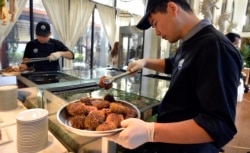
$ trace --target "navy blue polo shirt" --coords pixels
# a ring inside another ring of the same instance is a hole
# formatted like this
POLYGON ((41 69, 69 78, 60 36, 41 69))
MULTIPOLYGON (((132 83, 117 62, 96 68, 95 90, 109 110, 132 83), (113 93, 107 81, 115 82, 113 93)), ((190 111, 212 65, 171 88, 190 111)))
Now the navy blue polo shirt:
POLYGON ((211 25, 207 25, 188 39, 181 43, 174 58, 166 59, 165 73, 171 73, 171 82, 167 92, 159 107, 159 109, 157 121, 162 123, 169 122, 176 122, 190 119, 194 119, 196 123, 200 126, 213 138, 214 142, 212 143, 194 144, 188 145, 174 144, 158 143, 157 146, 158 153, 162 153, 167 151, 173 153, 218 153, 218 149, 230 141, 237 132, 234 122, 235 122, 237 94, 237 89, 241 72, 242 62, 239 52, 234 48, 232 44, 223 34, 219 32, 211 25))
MULTIPOLYGON (((69 50, 63 43, 58 40, 52 39, 50 38, 48 42, 46 43, 41 43, 36 39, 27 43, 24 54, 23 58, 33 58, 48 57, 51 53, 59 51, 69 51, 69 50)), ((35 69, 35 71, 55 71, 60 70, 60 67, 58 59, 57 61, 43 61, 31 63, 26 64, 30 67, 34 67, 35 69)))

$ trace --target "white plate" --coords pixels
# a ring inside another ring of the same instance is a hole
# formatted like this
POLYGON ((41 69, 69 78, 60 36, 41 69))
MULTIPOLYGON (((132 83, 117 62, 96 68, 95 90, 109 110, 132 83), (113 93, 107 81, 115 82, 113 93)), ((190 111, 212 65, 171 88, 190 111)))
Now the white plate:
POLYGON ((47 116, 48 116, 48 111, 44 109, 36 108, 32 109, 25 110, 19 113, 16 118, 18 120, 16 121, 25 122, 31 122, 40 120, 47 116))
POLYGON ((20 75, 21 72, 2 72, 2 75, 5 76, 16 76, 20 75))
MULTIPOLYGON (((71 103, 69 103, 59 109, 57 112, 57 119, 59 122, 61 124, 68 130, 78 135, 90 137, 101 137, 105 136, 112 135, 124 129, 125 128, 119 128, 111 130, 103 131, 98 131, 84 130, 75 128, 71 126, 71 124, 68 119, 70 116, 67 112, 66 107, 71 103)), ((140 118, 140 112, 138 108, 134 105, 128 102, 119 100, 115 100, 119 103, 123 103, 121 104, 127 105, 131 107, 136 110, 137 114, 137 117, 135 118, 140 118)), ((73 101, 75 102, 70 102, 73 103, 78 101, 73 101)), ((98 98, 93 98, 96 99, 98 98)))

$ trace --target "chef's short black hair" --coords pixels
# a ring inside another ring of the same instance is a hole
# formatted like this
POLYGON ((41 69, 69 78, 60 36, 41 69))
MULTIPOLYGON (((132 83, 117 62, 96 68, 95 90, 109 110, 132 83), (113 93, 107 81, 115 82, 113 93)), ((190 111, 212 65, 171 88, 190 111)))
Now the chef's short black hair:
POLYGON ((235 40, 235 38, 237 38, 241 39, 241 36, 239 34, 231 32, 230 32, 226 34, 226 37, 232 42, 236 41, 235 40))

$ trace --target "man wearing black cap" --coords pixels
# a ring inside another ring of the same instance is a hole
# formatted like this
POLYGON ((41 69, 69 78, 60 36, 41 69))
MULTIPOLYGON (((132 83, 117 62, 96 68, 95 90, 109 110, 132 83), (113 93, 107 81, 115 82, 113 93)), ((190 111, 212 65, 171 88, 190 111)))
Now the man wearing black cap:
POLYGON ((32 67, 37 71, 55 71, 60 70, 60 67, 58 59, 61 57, 69 59, 74 59, 74 55, 63 43, 58 40, 57 40, 50 38, 51 33, 51 29, 49 23, 41 21, 40 23, 39 21, 36 27, 36 31, 37 39, 31 41, 27 43, 24 53, 23 60, 23 64, 21 64, 20 69, 23 70, 27 69, 28 67, 32 67), (26 60, 27 62, 29 58, 40 58, 43 57, 47 57, 48 59, 49 60, 30 63, 26 63, 26 60))
POLYGON ((181 43, 174 57, 163 59, 144 59, 138 60, 129 64, 127 70, 132 72, 136 72, 145 67, 163 73, 171 74, 171 82, 168 90, 159 107, 157 119, 155 123, 149 122, 145 122, 139 119, 132 118, 121 121, 121 126, 125 128, 119 133, 113 136, 108 137, 108 139, 117 143, 126 148, 133 149, 143 144, 148 142, 156 148, 154 152, 161 153, 218 153, 220 148, 229 142, 237 132, 235 124, 235 111, 237 96, 237 87, 238 87, 242 63, 240 54, 224 35, 214 28, 207 19, 201 20, 194 14, 189 5, 185 0, 148 0, 146 13, 136 27, 145 30, 151 27, 155 29, 157 35, 172 43, 176 42, 180 39, 181 43))

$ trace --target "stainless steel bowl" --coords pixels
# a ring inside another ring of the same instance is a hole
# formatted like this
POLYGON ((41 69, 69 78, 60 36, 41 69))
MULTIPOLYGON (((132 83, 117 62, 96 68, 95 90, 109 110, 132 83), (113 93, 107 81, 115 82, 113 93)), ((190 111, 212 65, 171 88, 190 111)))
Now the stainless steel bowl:
MULTIPOLYGON (((77 101, 71 102, 61 107, 57 112, 57 119, 61 125, 62 125, 68 130, 73 133, 77 134, 78 135, 90 137, 99 137, 111 135, 116 133, 122 130, 123 130, 123 128, 119 128, 111 130, 103 131, 93 131, 89 130, 79 129, 72 127, 70 122, 69 120, 70 116, 67 111, 66 108, 70 103, 74 103, 79 101, 78 99, 77 101)), ((133 109, 137 112, 137 117, 135 118, 140 118, 141 116, 139 109, 134 105, 128 102, 119 100, 116 100, 116 103, 120 103, 126 106, 126 105, 132 108, 133 109)), ((94 99, 101 99, 99 98, 91 98, 94 99)))

